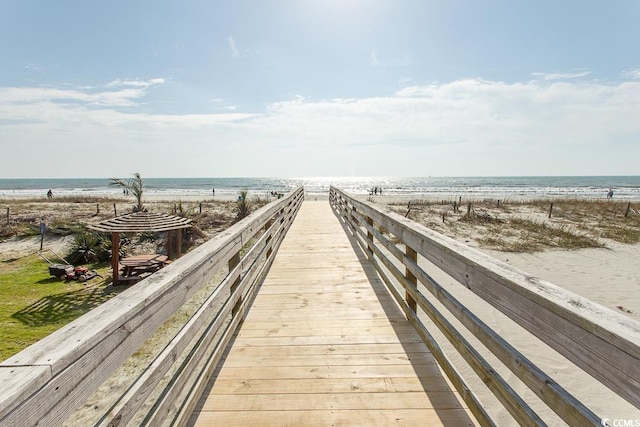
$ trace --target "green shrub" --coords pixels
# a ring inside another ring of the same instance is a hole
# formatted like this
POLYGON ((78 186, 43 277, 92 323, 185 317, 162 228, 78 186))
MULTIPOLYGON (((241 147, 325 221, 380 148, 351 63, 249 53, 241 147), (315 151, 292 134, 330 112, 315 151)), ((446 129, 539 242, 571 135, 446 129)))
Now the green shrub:
POLYGON ((111 241, 99 234, 87 232, 83 232, 76 235, 71 245, 67 258, 72 264, 81 264, 92 263, 100 261, 108 261, 111 256, 111 241))

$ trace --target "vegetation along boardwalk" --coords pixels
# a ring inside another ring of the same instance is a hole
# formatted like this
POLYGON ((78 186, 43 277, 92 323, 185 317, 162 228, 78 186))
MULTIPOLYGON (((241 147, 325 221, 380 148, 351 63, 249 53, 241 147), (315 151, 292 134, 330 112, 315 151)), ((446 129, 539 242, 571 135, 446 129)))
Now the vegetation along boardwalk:
POLYGON ((434 358, 376 275, 375 270, 357 245, 348 236, 327 202, 305 201, 278 252, 272 267, 234 340, 192 416, 191 425, 388 425, 394 424, 439 425, 475 425, 469 412, 443 376, 434 358))

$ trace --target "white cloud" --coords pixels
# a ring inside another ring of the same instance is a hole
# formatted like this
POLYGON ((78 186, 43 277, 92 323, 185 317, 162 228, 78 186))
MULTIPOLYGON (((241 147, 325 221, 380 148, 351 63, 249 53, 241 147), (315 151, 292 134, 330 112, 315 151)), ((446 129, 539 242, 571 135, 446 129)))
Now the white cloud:
MULTIPOLYGON (((251 176, 348 174, 355 160, 362 175, 415 175, 637 174, 636 162, 640 155, 640 103, 640 80, 629 80, 607 84, 595 81, 549 80, 509 83, 475 79, 464 79, 451 82, 408 86, 389 96, 313 101, 298 95, 285 102, 271 103, 262 114, 244 114, 236 112, 233 105, 225 107, 227 111, 217 114, 143 114, 131 108, 121 112, 117 108, 138 103, 148 87, 131 85, 118 90, 104 89, 0 88, 0 143, 8 156, 20 156, 17 150, 32 149, 44 152, 43 159, 55 155, 55 148, 63 145, 71 150, 101 152, 100 161, 87 170, 88 176, 113 176, 112 164, 120 164, 136 171, 136 154, 144 155, 149 168, 157 168, 146 176, 166 176, 166 168, 172 166, 172 176, 207 176, 216 175, 251 176), (182 165, 171 160, 178 145, 198 154, 182 165)), ((6 164, 2 169, 6 177, 20 176, 26 171, 19 165, 6 164)), ((43 160, 34 170, 45 171, 52 167, 43 160)), ((74 176, 82 176, 82 171, 74 170, 74 176)))
POLYGON ((235 40, 234 40, 233 36, 229 36, 228 40, 230 51, 231 49, 231 56, 234 57, 239 57, 240 55, 238 50, 236 46, 235 40))

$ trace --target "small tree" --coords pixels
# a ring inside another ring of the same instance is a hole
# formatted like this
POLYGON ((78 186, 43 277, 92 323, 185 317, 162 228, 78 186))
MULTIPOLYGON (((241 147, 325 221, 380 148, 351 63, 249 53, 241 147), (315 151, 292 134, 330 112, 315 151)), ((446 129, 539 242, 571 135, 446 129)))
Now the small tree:
POLYGON ((139 212, 145 210, 142 204, 142 198, 144 187, 144 182, 139 173, 135 173, 132 178, 126 179, 112 178, 109 185, 118 186, 128 191, 133 194, 136 200, 136 206, 134 206, 134 212, 139 212))

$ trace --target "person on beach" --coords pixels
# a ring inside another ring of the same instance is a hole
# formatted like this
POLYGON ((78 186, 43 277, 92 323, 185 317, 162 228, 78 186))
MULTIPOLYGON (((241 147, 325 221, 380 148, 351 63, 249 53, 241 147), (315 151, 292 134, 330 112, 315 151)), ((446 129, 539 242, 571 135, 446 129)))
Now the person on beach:
POLYGON ((47 193, 47 198, 52 198, 53 196, 52 190, 50 188, 47 193))
POLYGON ((613 195, 613 190, 610 188, 607 194, 607 199, 612 199, 613 195))
POLYGON ((215 196, 215 188, 212 189, 213 196, 215 196))

